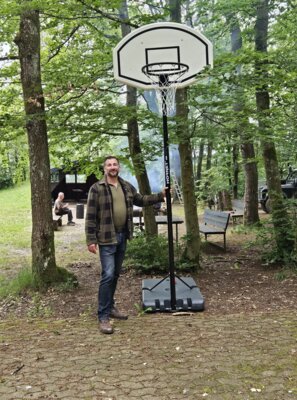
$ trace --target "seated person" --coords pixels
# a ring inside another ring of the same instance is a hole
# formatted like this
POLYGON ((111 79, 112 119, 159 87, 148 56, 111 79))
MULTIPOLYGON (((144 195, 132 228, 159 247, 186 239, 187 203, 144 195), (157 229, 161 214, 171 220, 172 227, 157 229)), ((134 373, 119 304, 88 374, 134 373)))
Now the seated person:
POLYGON ((62 192, 61 191, 58 195, 57 199, 55 200, 54 207, 54 211, 55 215, 68 215, 68 225, 75 225, 75 222, 73 222, 73 217, 72 212, 68 207, 68 203, 63 203, 64 197, 64 193, 62 192))

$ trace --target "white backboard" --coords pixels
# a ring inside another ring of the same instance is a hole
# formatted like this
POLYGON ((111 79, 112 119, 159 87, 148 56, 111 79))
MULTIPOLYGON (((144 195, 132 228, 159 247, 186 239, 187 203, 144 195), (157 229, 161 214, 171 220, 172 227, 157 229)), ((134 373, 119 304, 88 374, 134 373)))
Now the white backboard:
POLYGON ((150 89, 154 87, 152 82, 143 71, 143 67, 149 64, 163 63, 168 66, 172 63, 172 69, 178 69, 179 62, 189 67, 187 72, 183 74, 180 82, 176 83, 176 87, 180 88, 190 85, 195 79, 196 75, 200 72, 207 66, 212 66, 213 58, 212 43, 198 31, 191 28, 185 25, 171 22, 160 22, 146 25, 135 30, 121 40, 114 49, 113 56, 114 75, 115 79, 125 84, 139 88, 146 89, 150 89))

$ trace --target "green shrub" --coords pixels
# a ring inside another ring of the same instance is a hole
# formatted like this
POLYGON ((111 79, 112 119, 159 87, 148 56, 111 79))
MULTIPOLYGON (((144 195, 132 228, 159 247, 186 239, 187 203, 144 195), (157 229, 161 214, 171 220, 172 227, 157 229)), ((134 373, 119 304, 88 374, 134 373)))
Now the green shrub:
POLYGON ((166 238, 162 235, 151 237, 147 236, 143 233, 139 233, 132 241, 128 242, 127 250, 126 255, 125 265, 134 269, 139 272, 146 272, 157 271, 155 272, 167 271, 168 259, 168 242, 166 238))
POLYGON ((11 175, 8 175, 10 174, 6 172, 1 169, 0 170, 0 189, 8 188, 13 186, 13 179, 11 175))
MULTIPOLYGON (((47 287, 45 285, 41 286, 36 280, 33 275, 30 267, 26 267, 21 269, 15 278, 9 280, 4 278, 0 276, 0 298, 4 298, 9 296, 16 297, 20 295, 25 292, 33 292, 41 289, 46 291, 47 287)), ((54 286, 58 292, 68 292, 73 290, 78 287, 78 283, 77 279, 74 274, 62 268, 58 268, 59 278, 54 286)))
MULTIPOLYGON (((168 262, 168 239, 163 235, 153 236, 153 237, 145 235, 145 233, 141 232, 136 235, 132 241, 128 242, 125 263, 125 267, 133 269, 138 272, 147 274, 154 273, 164 273, 169 271, 168 262)), ((192 270, 194 266, 190 265, 185 259, 179 259, 176 257, 175 262, 175 269, 181 271, 187 271, 192 270)), ((177 256, 182 253, 181 246, 180 244, 178 249, 174 243, 174 249, 177 256)))
MULTIPOLYGON (((268 265, 279 263, 286 267, 293 269, 297 269, 297 256, 296 252, 297 246, 297 224, 296 205, 292 202, 288 202, 287 205, 288 216, 290 224, 286 225, 289 227, 284 232, 282 227, 273 226, 272 217, 269 218, 263 222, 256 235, 256 244, 261 246, 262 252, 262 260, 268 265), (290 252, 283 247, 279 248, 277 245, 276 235, 285 237, 293 243, 293 248, 290 252)), ((283 218, 281 214, 280 218, 283 218)))

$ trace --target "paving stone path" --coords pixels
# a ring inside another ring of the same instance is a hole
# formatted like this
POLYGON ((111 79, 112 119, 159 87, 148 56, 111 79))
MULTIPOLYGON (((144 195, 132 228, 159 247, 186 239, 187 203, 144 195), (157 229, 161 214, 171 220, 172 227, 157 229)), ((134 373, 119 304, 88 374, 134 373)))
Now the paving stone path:
POLYGON ((0 400, 31 399, 48 399, 157 400, 177 399, 196 400, 202 399, 213 400, 247 400, 251 399, 268 400, 297 400, 297 311, 282 313, 218 316, 209 316, 206 312, 187 315, 154 314, 131 318, 127 321, 116 322, 114 335, 101 335, 95 320, 88 316, 67 320, 8 320, 0 323, 0 400))

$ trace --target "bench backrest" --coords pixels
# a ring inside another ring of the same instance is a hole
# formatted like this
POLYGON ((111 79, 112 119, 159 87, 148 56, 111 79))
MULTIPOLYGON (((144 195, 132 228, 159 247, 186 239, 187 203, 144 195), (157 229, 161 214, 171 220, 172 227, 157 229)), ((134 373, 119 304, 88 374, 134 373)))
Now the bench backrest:
POLYGON ((225 231, 227 228, 229 222, 230 214, 227 212, 218 211, 214 211, 207 208, 204 212, 204 222, 206 225, 210 225, 215 226, 221 228, 225 231))
POLYGON ((242 211, 244 208, 244 202, 243 200, 233 199, 232 202, 232 207, 234 211, 238 210, 242 211))

